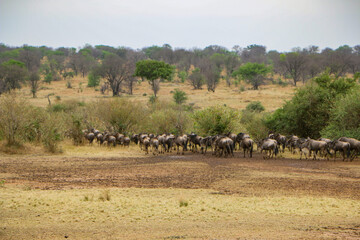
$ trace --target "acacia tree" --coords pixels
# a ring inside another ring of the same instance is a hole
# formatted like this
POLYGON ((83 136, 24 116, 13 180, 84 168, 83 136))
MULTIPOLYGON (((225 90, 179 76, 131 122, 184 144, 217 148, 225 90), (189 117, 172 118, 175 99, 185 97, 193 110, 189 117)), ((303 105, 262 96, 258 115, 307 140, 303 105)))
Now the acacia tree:
POLYGON ((258 90, 258 87, 264 83, 264 80, 267 74, 271 71, 271 67, 266 67, 264 64, 254 63, 249 62, 241 66, 235 71, 233 72, 233 76, 235 77, 239 77, 247 82, 253 86, 254 90, 258 90))
POLYGON ((205 83, 205 79, 201 72, 199 68, 195 68, 192 72, 188 78, 188 79, 190 83, 194 88, 195 89, 202 89, 202 85, 205 83))
POLYGON ((31 72, 28 79, 30 87, 31 93, 33 94, 33 98, 36 98, 36 94, 39 88, 40 77, 38 73, 39 72, 31 72))
POLYGON ((297 83, 299 80, 300 82, 300 77, 303 75, 306 70, 306 63, 307 63, 305 55, 298 51, 294 51, 296 52, 292 52, 285 54, 281 54, 280 57, 280 61, 286 70, 286 72, 290 74, 294 82, 295 87, 297 83))
POLYGON ((96 74, 100 76, 105 79, 109 84, 110 88, 112 89, 113 95, 114 96, 118 96, 121 89, 121 84, 129 78, 132 77, 132 72, 130 68, 128 67, 129 63, 126 59, 122 58, 117 55, 113 54, 110 54, 106 56, 101 65, 94 69, 94 74, 96 74))
POLYGON ((199 66, 201 74, 205 77, 205 81, 206 81, 208 91, 216 92, 215 91, 215 90, 219 82, 221 69, 215 62, 210 60, 211 59, 204 58, 199 62, 199 66))
POLYGON ((21 83, 24 82, 27 76, 27 71, 24 63, 12 59, 8 61, 1 64, 0 67, 0 94, 3 92, 12 90, 13 89, 21 88, 21 83))
POLYGON ((134 76, 145 78, 147 79, 154 93, 155 97, 160 88, 160 79, 167 80, 170 78, 173 72, 173 67, 170 65, 162 61, 150 60, 141 60, 136 63, 136 67, 134 76))
POLYGON ((19 56, 19 60, 24 63, 29 72, 37 71, 40 66, 41 57, 42 57, 40 52, 38 48, 33 47, 25 45, 24 45, 22 49, 20 49, 19 56))

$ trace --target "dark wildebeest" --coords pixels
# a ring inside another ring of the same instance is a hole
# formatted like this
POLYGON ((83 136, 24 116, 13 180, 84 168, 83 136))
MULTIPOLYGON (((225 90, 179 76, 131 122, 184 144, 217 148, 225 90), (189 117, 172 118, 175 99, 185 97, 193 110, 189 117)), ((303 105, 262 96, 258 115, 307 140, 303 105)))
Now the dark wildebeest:
POLYGON ((158 156, 159 152, 159 140, 155 137, 154 137, 150 139, 150 146, 152 147, 153 155, 157 154, 158 156))
POLYGON ((226 136, 233 140, 233 149, 235 150, 236 149, 237 135, 233 133, 231 133, 229 132, 226 136))
POLYGON ((102 144, 104 141, 104 137, 103 139, 104 135, 101 133, 100 133, 96 135, 97 142, 99 145, 103 145, 102 144))
POLYGON ((188 136, 190 140, 191 145, 191 149, 193 152, 197 152, 198 151, 197 146, 201 147, 201 139, 203 138, 194 133, 192 133, 189 135, 188 136))
POLYGON ((302 159, 302 155, 305 155, 306 161, 307 159, 308 158, 306 154, 310 155, 309 154, 309 148, 308 150, 306 140, 305 138, 301 138, 296 141, 296 146, 294 147, 299 148, 300 156, 300 160, 302 159))
POLYGON ((176 144, 177 150, 177 154, 180 154, 180 152, 179 148, 182 147, 182 155, 184 155, 184 151, 187 150, 187 143, 186 145, 187 140, 186 137, 182 136, 176 136, 174 142, 176 144))
POLYGON ((111 144, 115 147, 116 145, 116 137, 112 135, 109 133, 108 133, 104 136, 104 140, 107 141, 107 144, 110 148, 111 144))
POLYGON ((282 152, 286 151, 285 150, 286 143, 287 141, 286 136, 282 135, 279 133, 273 133, 269 135, 269 138, 275 139, 278 143, 280 151, 281 150, 280 146, 282 146, 282 152))
POLYGON ((148 154, 149 152, 150 142, 150 138, 147 136, 143 136, 142 140, 142 144, 145 150, 145 154, 148 154))
POLYGON ((337 140, 350 143, 350 148, 352 152, 353 150, 353 153, 351 157, 351 162, 356 156, 356 155, 360 153, 360 141, 356 139, 352 138, 342 137, 337 140))
POLYGON ((251 159, 253 150, 254 142, 250 137, 248 134, 243 133, 239 133, 236 138, 236 140, 239 144, 239 149, 242 148, 243 148, 244 152, 244 157, 245 159, 245 154, 247 150, 248 152, 248 154, 251 159))
POLYGON ((166 149, 165 141, 166 137, 166 134, 161 134, 163 135, 158 135, 157 138, 159 142, 160 149, 160 153, 165 153, 166 149))
POLYGON ((123 144, 123 140, 125 136, 124 135, 120 133, 116 133, 115 135, 117 143, 117 144, 122 145, 123 144))
POLYGON ((165 147, 166 147, 165 151, 170 152, 172 152, 173 144, 175 137, 173 134, 168 134, 167 136, 166 134, 165 141, 165 147))
POLYGON ((83 130, 84 137, 89 141, 89 144, 92 144, 94 139, 95 139, 95 134, 91 132, 90 132, 87 130, 83 130))
POLYGON ((286 143, 286 147, 288 147, 288 148, 291 153, 295 153, 295 149, 297 144, 296 143, 299 138, 297 136, 293 135, 290 136, 285 138, 287 139, 286 143))
POLYGON ((205 155, 207 151, 207 148, 210 147, 213 153, 213 151, 212 136, 207 136, 209 137, 203 137, 200 142, 201 148, 201 153, 205 155))
POLYGON ((139 143, 141 151, 144 144, 144 139, 148 137, 148 134, 144 133, 140 133, 142 134, 139 134, 139 143))
POLYGON ((343 160, 344 162, 345 160, 345 156, 346 154, 347 158, 350 158, 351 148, 350 143, 348 142, 343 142, 338 140, 334 140, 329 143, 329 148, 333 150, 334 150, 334 161, 336 158, 336 152, 338 151, 342 152, 343 160))
POLYGON ((259 141, 260 153, 261 151, 261 154, 264 149, 266 153, 266 156, 263 156, 264 160, 267 156, 269 158, 273 158, 275 155, 275 160, 277 155, 279 151, 278 150, 278 144, 276 140, 275 139, 267 138, 266 138, 259 141))
POLYGON ((225 157, 226 157, 231 154, 233 156, 234 156, 233 151, 233 140, 230 138, 226 136, 219 136, 216 140, 216 156, 217 156, 221 157, 224 152, 225 157))
POLYGON ((329 159, 329 157, 328 157, 330 154, 328 147, 328 144, 324 141, 319 141, 308 138, 307 138, 305 142, 305 146, 308 150, 309 148, 309 157, 313 151, 314 152, 314 156, 313 159, 316 160, 317 153, 319 152, 323 154, 327 159, 328 161, 329 159))
POLYGON ((137 134, 133 134, 131 137, 131 141, 132 141, 137 145, 139 141, 139 135, 137 134))
POLYGON ((129 146, 130 144, 130 138, 128 137, 124 137, 123 140, 122 145, 125 146, 129 146))

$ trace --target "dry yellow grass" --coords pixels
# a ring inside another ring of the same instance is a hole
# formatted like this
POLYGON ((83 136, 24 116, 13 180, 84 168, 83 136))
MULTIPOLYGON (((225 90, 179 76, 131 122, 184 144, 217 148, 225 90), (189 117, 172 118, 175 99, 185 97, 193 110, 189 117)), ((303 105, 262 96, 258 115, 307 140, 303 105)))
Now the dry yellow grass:
POLYGON ((71 239, 210 239, 218 238, 225 239, 300 239, 322 239, 337 236, 341 238, 343 232, 348 234, 348 228, 355 226, 360 218, 360 202, 355 200, 324 197, 308 197, 304 196, 294 197, 243 197, 235 195, 219 195, 210 190, 160 189, 108 189, 109 201, 100 198, 104 195, 104 190, 98 189, 91 189, 52 191, 6 188, 0 188, 0 206, 1 210, 0 237, 4 239, 63 239, 66 235, 71 239), (186 201, 188 205, 180 206, 180 201, 186 201), (328 231, 333 227, 335 232, 328 231))
MULTIPOLYGON (((238 109, 244 109, 248 103, 252 101, 261 101, 267 111, 272 111, 282 106, 285 100, 290 100, 296 88, 292 86, 282 87, 278 85, 267 85, 261 86, 259 91, 249 90, 251 85, 244 85, 247 91, 241 92, 237 86, 227 87, 223 79, 217 88, 215 93, 208 92, 205 85, 203 90, 193 90, 191 86, 187 83, 161 83, 161 88, 158 94, 160 99, 165 99, 172 100, 172 91, 177 88, 186 92, 188 96, 188 103, 194 103, 196 107, 201 108, 219 104, 223 104, 238 109)), ((52 103, 56 102, 56 96, 60 96, 60 102, 66 100, 74 100, 88 102, 111 97, 111 93, 104 95, 92 88, 87 88, 87 78, 77 77, 72 80, 73 89, 68 89, 64 80, 50 83, 50 84, 42 83, 43 90, 38 91, 37 98, 33 99, 28 86, 18 91, 25 97, 29 102, 37 106, 47 106, 48 102, 46 95, 54 92, 54 96, 51 97, 52 103), (81 85, 82 92, 80 89, 80 83, 81 85)), ((123 93, 124 97, 138 101, 147 102, 150 95, 153 94, 147 82, 143 82, 140 84, 136 84, 133 97, 123 93), (142 96, 145 92, 148 96, 142 96)))

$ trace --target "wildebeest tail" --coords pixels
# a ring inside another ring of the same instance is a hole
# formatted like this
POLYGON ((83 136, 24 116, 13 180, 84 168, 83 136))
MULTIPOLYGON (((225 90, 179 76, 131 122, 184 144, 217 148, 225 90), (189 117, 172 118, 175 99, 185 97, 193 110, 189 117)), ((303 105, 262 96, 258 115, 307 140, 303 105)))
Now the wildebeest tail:
POLYGON ((231 144, 227 144, 226 146, 226 150, 229 156, 231 154, 231 150, 232 146, 231 144))
POLYGON ((253 147, 254 143, 252 142, 251 141, 250 152, 250 159, 252 157, 253 147))

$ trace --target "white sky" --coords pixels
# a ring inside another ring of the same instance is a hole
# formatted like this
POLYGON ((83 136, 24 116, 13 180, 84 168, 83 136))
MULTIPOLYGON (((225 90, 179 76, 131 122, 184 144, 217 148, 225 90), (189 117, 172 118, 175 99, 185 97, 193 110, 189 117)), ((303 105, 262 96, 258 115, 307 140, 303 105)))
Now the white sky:
POLYGON ((80 47, 88 43, 92 45, 104 44, 116 47, 121 46, 127 46, 135 49, 147 46, 169 44, 175 48, 180 47, 189 48, 198 47, 203 48, 210 45, 220 45, 230 49, 235 45, 245 47, 251 44, 265 45, 268 50, 288 51, 294 47, 306 47, 310 45, 317 45, 322 49, 326 47, 336 48, 345 44, 352 46, 360 44, 360 0, 198 0, 46 0, 0 0, 0 42, 12 46, 19 46, 26 44, 37 46, 45 45, 52 47, 80 47))

